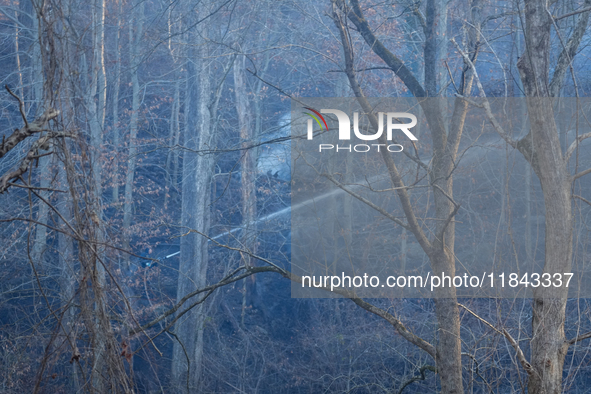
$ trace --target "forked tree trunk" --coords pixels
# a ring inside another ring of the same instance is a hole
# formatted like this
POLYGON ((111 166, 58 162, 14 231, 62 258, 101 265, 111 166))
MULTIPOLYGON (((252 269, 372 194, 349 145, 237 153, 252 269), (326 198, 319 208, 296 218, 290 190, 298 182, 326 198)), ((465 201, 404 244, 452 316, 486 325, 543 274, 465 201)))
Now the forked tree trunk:
MULTIPOLYGON (((545 202, 545 258, 543 272, 551 275, 569 273, 572 267, 574 218, 572 210, 572 178, 568 170, 566 160, 561 148, 558 131, 554 118, 553 101, 549 98, 559 93, 568 66, 578 47, 588 22, 589 12, 582 13, 570 38, 566 44, 567 51, 563 50, 554 72, 553 81, 549 82, 552 19, 545 0, 525 0, 525 51, 518 62, 518 66, 525 93, 531 128, 529 134, 516 145, 529 162, 540 181, 545 202)), ((534 290, 531 350, 531 364, 534 372, 529 376, 528 392, 532 394, 558 394, 562 392, 563 367, 569 344, 566 340, 564 330, 565 313, 568 291, 566 287, 539 287, 534 290)))
MULTIPOLYGON (((455 225, 452 219, 456 211, 453 202, 453 169, 455 168, 458 148, 462 134, 468 106, 463 100, 455 99, 454 110, 449 127, 444 124, 445 110, 438 101, 428 100, 422 101, 421 105, 428 123, 433 141, 433 161, 429 175, 432 187, 436 220, 434 236, 428 238, 415 215, 408 191, 392 157, 384 150, 382 155, 406 217, 409 228, 429 258, 434 275, 439 275, 443 272, 452 277, 455 273, 455 225)), ((358 0, 351 0, 344 7, 348 16, 370 47, 399 77, 417 98, 432 97, 437 96, 438 72, 437 24, 445 11, 442 2, 427 0, 426 29, 426 41, 424 50, 425 66, 425 87, 421 85, 405 64, 384 46, 377 38, 364 18, 358 0)), ((442 287, 436 289, 434 293, 438 326, 438 337, 435 359, 443 393, 463 393, 460 320, 455 287, 442 287)), ((356 79, 353 64, 352 46, 345 31, 344 25, 335 14, 336 23, 341 32, 341 38, 345 54, 346 70, 352 89, 366 112, 372 113, 371 105, 364 103, 365 99, 356 79)), ((466 67, 459 84, 460 94, 470 95, 474 74, 466 67)), ((475 60, 478 40, 476 29, 470 29, 468 36, 468 47, 475 60)), ((473 20, 478 9, 478 0, 470 2, 472 10, 469 18, 473 20)), ((377 130, 377 120, 372 120, 372 126, 377 130)), ((381 143, 387 143, 382 135, 381 143)))

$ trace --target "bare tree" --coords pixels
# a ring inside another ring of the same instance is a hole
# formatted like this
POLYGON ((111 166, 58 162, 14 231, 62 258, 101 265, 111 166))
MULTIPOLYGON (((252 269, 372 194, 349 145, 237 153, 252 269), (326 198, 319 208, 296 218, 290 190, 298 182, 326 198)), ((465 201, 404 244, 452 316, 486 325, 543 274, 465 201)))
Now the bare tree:
MULTIPOLYGON (((428 0, 426 19, 422 21, 425 36, 424 55, 425 66, 424 87, 400 58, 395 55, 379 40, 366 19, 357 0, 346 2, 333 2, 333 18, 340 34, 343 49, 345 65, 344 71, 348 77, 350 84, 364 111, 371 114, 372 110, 358 81, 354 61, 354 49, 349 21, 354 25, 370 48, 419 100, 428 122, 434 146, 433 151, 432 166, 427 169, 434 198, 435 222, 432 229, 428 230, 420 224, 412 205, 408 190, 397 166, 388 152, 383 151, 383 159, 407 220, 403 227, 412 233, 431 262, 433 273, 438 276, 443 272, 455 274, 455 258, 454 254, 455 228, 454 218, 460 206, 453 198, 453 172, 456 164, 458 151, 468 106, 459 99, 455 101, 452 118, 448 129, 444 122, 444 112, 437 101, 424 99, 428 97, 438 97, 438 39, 435 29, 440 16, 446 12, 441 3, 428 0)), ((440 288, 434 293, 438 326, 438 341, 430 355, 435 359, 443 393, 456 393, 463 392, 460 331, 460 321, 455 288, 440 288)), ((461 75, 459 90, 466 95, 471 95, 473 76, 471 68, 465 66, 461 75)), ((470 29, 468 35, 467 47, 473 61, 477 58, 479 48, 475 29, 470 29)), ((378 130, 378 122, 375 116, 370 118, 373 129, 378 130)), ((472 14, 468 16, 472 21, 478 6, 472 2, 472 14)), ((379 143, 386 143, 384 135, 379 143)), ((419 346, 425 351, 431 348, 419 346)))
MULTIPOLYGON (((577 20, 568 38, 564 39, 560 30, 555 30, 560 39, 561 49, 553 74, 550 79, 551 30, 558 29, 556 21, 562 18, 553 16, 545 2, 536 0, 526 0, 524 12, 524 29, 525 49, 517 64, 524 90, 530 126, 528 133, 516 141, 493 115, 483 87, 479 85, 480 95, 486 100, 478 106, 483 107, 496 130, 505 141, 520 152, 531 165, 541 184, 545 207, 545 248, 543 274, 563 276, 572 272, 574 215, 573 210, 573 184, 580 178, 591 173, 591 169, 579 170, 577 165, 573 175, 567 167, 572 155, 579 147, 582 140, 589 138, 591 134, 577 135, 573 143, 564 151, 561 146, 557 125, 554 97, 558 96, 569 68, 572 74, 575 91, 577 87, 576 78, 571 64, 587 28, 591 2, 585 1, 581 10, 566 16, 576 16, 577 20)), ((528 393, 561 393, 563 389, 563 371, 565 358, 571 346, 589 337, 587 333, 570 339, 566 339, 564 329, 568 292, 568 287, 564 284, 559 287, 538 287, 534 289, 532 320, 531 358, 520 357, 520 361, 529 376, 528 393)), ((467 63, 474 69, 468 55, 461 52, 467 63)))
MULTIPOLYGON (((177 302, 181 300, 190 292, 205 285, 208 271, 208 240, 198 234, 209 234, 210 221, 211 183, 215 158, 207 154, 198 154, 213 148, 216 140, 215 121, 219 99, 219 92, 212 94, 214 90, 213 74, 210 65, 209 30, 207 21, 188 34, 188 42, 198 48, 189 52, 187 58, 187 82, 185 96, 184 144, 186 148, 183 157, 183 180, 181 226, 181 263, 179 267, 177 294, 177 302)), ((172 372, 179 391, 190 392, 200 387, 204 345, 203 336, 205 314, 204 305, 198 305, 179 320, 176 324, 172 372)), ((203 4, 194 11, 199 16, 206 15, 213 10, 203 4)))

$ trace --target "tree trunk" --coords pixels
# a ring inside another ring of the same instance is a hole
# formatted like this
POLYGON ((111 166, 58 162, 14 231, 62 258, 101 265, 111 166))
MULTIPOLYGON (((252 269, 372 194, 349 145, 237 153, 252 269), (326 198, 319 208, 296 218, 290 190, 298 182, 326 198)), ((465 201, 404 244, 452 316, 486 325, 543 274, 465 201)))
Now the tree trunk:
MULTIPOLYGON (((573 247, 573 217, 571 203, 571 182, 561 150, 557 131, 553 117, 552 102, 547 99, 527 98, 532 134, 534 157, 533 167, 541 183, 545 205, 545 259, 543 272, 551 275, 571 272, 573 247)), ((533 393, 557 394, 562 393, 563 366, 568 347, 565 337, 564 329, 565 311, 568 291, 566 287, 556 288, 552 287, 540 287, 534 290, 531 350, 531 363, 535 372, 530 376, 528 392, 533 393)))
MULTIPOLYGON (((173 101, 171 107, 171 112, 169 130, 169 142, 170 150, 168 151, 166 163, 167 181, 167 185, 169 189, 178 189, 178 167, 179 161, 178 146, 180 139, 180 111, 181 107, 180 96, 181 85, 180 76, 180 72, 176 71, 173 73, 174 81, 174 90, 173 101)), ((179 56, 176 52, 181 50, 174 47, 173 37, 182 29, 182 19, 173 20, 173 11, 169 8, 168 15, 168 32, 169 34, 168 49, 170 53, 170 57, 175 69, 179 66, 179 56)), ((170 191, 166 193, 164 206, 167 206, 170 191)))
MULTIPOLYGON (((173 100, 171 108, 171 116, 169 130, 169 141, 170 149, 167 155, 166 165, 167 177, 167 186, 171 189, 176 189, 178 180, 178 152, 175 146, 179 143, 180 125, 179 121, 180 113, 180 81, 177 80, 175 83, 173 100)), ((165 199, 165 206, 167 206, 168 196, 170 192, 167 192, 165 199)))
MULTIPOLYGON (((211 181, 214 161, 212 155, 199 155, 185 150, 183 157, 183 183, 181 223, 182 227, 181 250, 177 294, 177 301, 190 292, 205 285, 206 281, 208 256, 208 242, 206 238, 193 232, 186 234, 187 230, 193 229, 205 234, 209 232, 210 221, 211 181)), ((206 61, 207 48, 204 44, 199 57, 189 55, 187 65, 187 85, 185 109, 185 146, 190 149, 204 150, 211 148, 214 141, 210 110, 211 94, 210 68, 206 61)), ((183 316, 175 326, 176 340, 174 344, 172 372, 175 383, 179 392, 189 393, 198 391, 200 386, 203 354, 204 307, 202 304, 195 307, 183 316)))
POLYGON ((105 390, 105 380, 103 375, 108 367, 108 355, 107 344, 109 335, 105 331, 100 318, 105 312, 102 300, 99 300, 106 284, 104 267, 99 261, 105 253, 102 245, 105 239, 105 232, 102 207, 102 173, 101 156, 102 152, 105 105, 104 97, 106 86, 104 71, 104 32, 105 10, 104 0, 96 0, 92 9, 92 16, 93 58, 90 68, 85 67, 90 85, 86 93, 85 100, 88 111, 88 126, 90 130, 90 141, 92 180, 92 193, 90 193, 94 214, 96 219, 94 232, 97 240, 96 255, 92 256, 90 252, 84 254, 87 262, 95 271, 96 286, 100 288, 96 291, 95 308, 95 317, 92 323, 96 337, 94 343, 94 361, 91 378, 93 387, 99 391, 105 390))
POLYGON ((123 216, 122 230, 124 235, 124 247, 129 251, 131 238, 130 229, 132 220, 133 198, 133 193, 136 163, 137 163, 137 142, 139 107, 140 106, 138 70, 140 63, 139 47, 143 37, 143 13, 144 1, 134 7, 134 19, 135 23, 130 23, 129 30, 131 77, 132 87, 132 107, 130 123, 129 142, 126 177, 125 182, 123 216))
MULTIPOLYGON (((573 248, 573 222, 571 184, 572 180, 561 147, 554 117, 553 103, 550 97, 561 90, 555 85, 549 86, 549 67, 551 28, 553 24, 545 0, 526 0, 525 5, 525 52, 518 61, 518 66, 525 93, 531 128, 529 134, 516 145, 531 164, 540 181, 545 203, 545 258, 543 272, 551 275, 571 272, 573 248)), ((528 392, 534 394, 558 394, 562 392, 563 367, 568 348, 564 331, 565 311, 568 291, 566 287, 541 287, 534 289, 531 350, 531 362, 534 372, 529 376, 528 392)), ((569 43, 577 47, 580 40, 574 32, 569 43), (579 42, 572 42, 573 38, 579 42)), ((558 66, 554 74, 555 78, 562 78, 564 70, 558 66)), ((589 13, 584 13, 579 17, 588 19, 589 13)))
POLYGON ((112 142, 114 158, 113 163, 113 176, 112 199, 113 203, 119 203, 119 146, 120 142, 119 121, 119 101, 121 77, 121 58, 120 37, 122 25, 121 21, 122 15, 122 0, 119 0, 119 4, 114 46, 116 55, 115 64, 115 73, 113 83, 112 108, 112 142))
MULTIPOLYGON (((255 222, 257 211, 256 187, 255 185, 256 177, 254 152, 250 149, 246 149, 242 152, 241 165, 241 172, 242 240, 242 247, 256 254, 256 226, 255 222)), ((245 62, 246 58, 244 55, 240 55, 235 59, 233 70, 235 95, 239 129, 243 148, 247 147, 254 142, 248 92, 246 86, 246 66, 245 62)), ((255 292, 255 276, 253 275, 244 280, 241 321, 244 325, 245 312, 248 303, 248 299, 253 297, 255 292)), ((247 267, 253 266, 252 258, 248 255, 242 253, 241 258, 243 264, 247 267)))
MULTIPOLYGON (((67 341, 70 346, 73 353, 75 352, 77 339, 75 334, 76 314, 76 308, 72 306, 76 293, 75 284, 77 280, 77 268, 75 265, 73 242, 72 238, 62 232, 58 233, 59 257, 59 278, 61 301, 64 307, 69 306, 64 314, 62 325, 66 331, 67 341)), ((58 196, 59 200, 57 207, 60 214, 67 223, 72 223, 71 204, 69 194, 64 193, 58 196)), ((79 388, 78 363, 73 363, 71 369, 72 376, 70 388, 76 392, 79 388)), ((65 170, 61 166, 58 170, 58 177, 60 185, 67 185, 68 182, 65 170)), ((64 228, 67 232, 67 228, 64 223, 64 228)))
MULTIPOLYGON (((542 98, 528 98, 527 103, 531 128, 531 142, 533 153, 531 164, 541 183, 545 205, 545 258, 543 272, 551 275, 569 273, 572 265, 573 219, 571 200, 571 180, 560 146, 558 132, 555 124, 551 100, 542 98)), ((564 331, 565 312, 568 289, 564 287, 540 287, 534 290, 531 349, 531 362, 535 372, 529 378, 528 392, 532 393, 557 394, 562 392, 563 365, 568 348, 564 331)), ((529 72, 521 66, 522 72, 529 72)))
MULTIPOLYGON (((32 246, 31 255, 32 262, 37 265, 42 266, 43 254, 46 248, 47 234, 47 226, 49 208, 47 204, 40 201, 38 206, 37 219, 38 223, 36 227, 34 242, 32 246)), ((33 52, 32 67, 35 78, 32 82, 34 97, 32 101, 36 104, 36 116, 41 115, 45 109, 46 104, 43 95, 42 66, 41 53, 38 47, 39 43, 35 43, 33 52)), ((48 155, 39 159, 38 168, 39 183, 41 188, 49 188, 51 183, 50 166, 51 159, 48 155)), ((40 190, 39 195, 47 200, 49 196, 48 190, 40 190)))

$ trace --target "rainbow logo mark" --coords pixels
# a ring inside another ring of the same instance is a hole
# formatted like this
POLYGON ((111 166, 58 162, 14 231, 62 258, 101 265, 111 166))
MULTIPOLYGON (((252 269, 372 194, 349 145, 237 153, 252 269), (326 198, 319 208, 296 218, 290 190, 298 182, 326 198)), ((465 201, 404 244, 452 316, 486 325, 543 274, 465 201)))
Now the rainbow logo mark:
POLYGON ((320 127, 321 131, 323 129, 322 125, 319 120, 318 117, 321 119, 324 124, 324 125, 326 128, 327 131, 328 129, 328 127, 326 122, 323 116, 317 111, 309 107, 303 107, 306 109, 314 113, 314 114, 306 112, 304 113, 310 116, 317 122, 320 127))

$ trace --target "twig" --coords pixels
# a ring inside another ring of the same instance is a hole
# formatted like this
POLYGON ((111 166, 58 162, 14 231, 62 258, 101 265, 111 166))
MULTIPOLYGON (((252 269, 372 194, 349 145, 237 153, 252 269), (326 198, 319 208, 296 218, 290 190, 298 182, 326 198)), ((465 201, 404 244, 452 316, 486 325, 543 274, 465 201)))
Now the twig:
POLYGON ((426 380, 426 371, 432 371, 433 373, 437 373, 437 369, 434 367, 430 365, 423 365, 419 370, 420 376, 416 376, 404 383, 398 392, 398 394, 401 394, 406 387, 415 382, 418 381, 426 380))
POLYGON ((329 174, 324 173, 319 174, 332 182, 336 186, 352 196, 370 207, 402 227, 408 231, 412 231, 409 225, 405 223, 391 214, 391 213, 380 207, 364 197, 352 191, 339 182, 332 176, 329 174))
POLYGON ((518 11, 511 11, 507 12, 495 15, 488 16, 488 17, 484 19, 481 25, 483 26, 487 24, 489 21, 498 19, 503 18, 509 16, 515 15, 519 13, 518 11))
POLYGON ((459 91, 456 85, 452 74, 448 64, 447 60, 445 60, 445 64, 448 72, 448 74, 456 92, 459 94, 459 91))
POLYGON ((527 361, 523 352, 520 348, 518 344, 508 331, 504 329, 500 330, 495 327, 490 323, 478 315, 463 304, 458 303, 458 305, 464 309, 496 332, 505 336, 514 348, 516 352, 516 355, 520 363, 526 372, 530 375, 534 374, 534 370, 530 363, 527 361))
MULTIPOLYGON (((484 109, 487 117, 499 135, 510 145, 515 148, 517 147, 517 142, 511 138, 510 138, 508 134, 492 113, 489 102, 486 96, 485 91, 482 85, 477 72, 476 68, 474 64, 468 55, 464 52, 453 38, 450 41, 452 42, 465 61, 469 66, 472 70, 479 90, 479 95, 483 100, 483 102, 479 107, 484 109)), ((472 102, 467 98, 462 96, 458 96, 469 102, 472 102)))
MULTIPOLYGON (((171 308, 149 322, 141 326, 141 327, 130 330, 130 335, 134 335, 141 331, 147 330, 173 314, 177 311, 190 299, 202 293, 210 292, 216 289, 243 279, 257 273, 266 272, 275 272, 282 273, 273 267, 249 267, 241 266, 216 283, 196 290, 186 295, 171 308), (246 271, 238 275, 239 271, 246 271)), ((185 309, 185 313, 194 306, 193 305, 185 309)), ((204 300, 199 300, 199 304, 204 300)))
POLYGON ((7 86, 9 85, 5 85, 5 88, 11 96, 12 95, 19 103, 19 110, 21 114, 21 116, 25 124, 26 129, 27 128, 29 127, 24 108, 24 104, 21 98, 11 91, 11 89, 7 86))
POLYGON ((478 315, 466 306, 460 303, 458 303, 458 305, 471 314, 486 325, 495 331, 500 334, 504 334, 500 330, 495 327, 490 323, 478 315))
MULTIPOLYGON (((377 67, 371 67, 359 69, 355 70, 356 74, 358 72, 370 71, 375 70, 385 70, 392 71, 392 69, 391 67, 383 66, 379 66, 377 67)), ((344 70, 329 70, 326 72, 331 72, 336 73, 334 72, 342 73, 346 73, 346 71, 344 70)))
POLYGON ((591 201, 590 201, 579 195, 573 195, 573 198, 576 198, 586 203, 591 206, 591 201))
MULTIPOLYGON (((167 330, 167 333, 175 338, 181 347, 183 351, 186 358, 187 364, 187 370, 188 371, 190 371, 190 364, 191 364, 189 355, 188 354, 186 348, 183 343, 173 331, 167 330)), ((187 388, 187 392, 190 392, 190 383, 189 385, 190 374, 187 372, 187 382, 186 381, 187 388)))
POLYGON ((22 185, 15 183, 11 182, 7 182, 8 186, 11 186, 19 188, 32 189, 43 191, 47 191, 63 193, 67 193, 67 191, 58 189, 39 187, 31 186, 26 184, 22 185))
POLYGON ((558 16, 553 16, 553 17, 555 21, 582 13, 589 11, 591 11, 591 7, 587 7, 576 11, 571 12, 558 16))
MULTIPOLYGON (((292 281, 298 283, 302 283, 302 278, 286 270, 279 268, 274 264, 268 260, 256 255, 249 251, 218 244, 219 246, 238 251, 271 265, 266 267, 248 267, 242 266, 233 271, 223 279, 217 283, 194 291, 188 294, 172 308, 165 312, 155 319, 141 327, 132 331, 132 334, 148 329, 179 310, 187 300, 201 293, 208 293, 202 298, 186 308, 169 323, 167 328, 156 334, 152 339, 160 335, 167 330, 180 316, 201 303, 215 290, 218 288, 245 278, 256 273, 269 272, 275 272, 292 281), (237 275, 241 270, 246 270, 243 274, 237 275)), ((344 289, 336 288, 332 290, 327 287, 318 287, 318 289, 329 291, 349 299, 365 310, 382 318, 392 325, 400 335, 408 341, 426 352, 434 359, 436 358, 436 350, 434 346, 420 337, 408 330, 401 321, 386 311, 367 302, 361 298, 357 297, 355 293, 344 289)), ((201 232, 194 231, 204 236, 201 232)))

